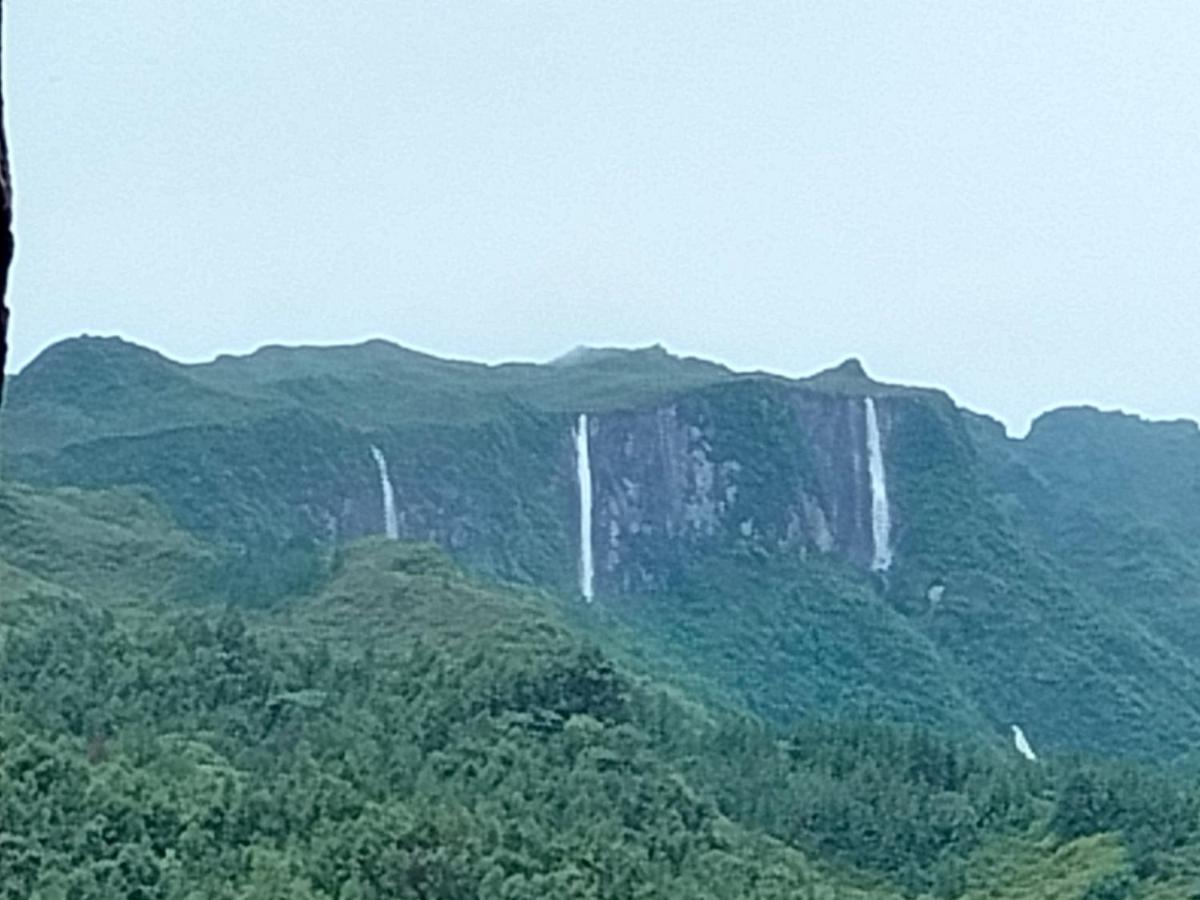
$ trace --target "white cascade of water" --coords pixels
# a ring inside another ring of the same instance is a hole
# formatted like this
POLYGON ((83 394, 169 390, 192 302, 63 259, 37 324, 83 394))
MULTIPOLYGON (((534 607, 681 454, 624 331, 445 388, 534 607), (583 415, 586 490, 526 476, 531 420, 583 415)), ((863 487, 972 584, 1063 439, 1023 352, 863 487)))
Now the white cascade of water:
POLYGON ((371 454, 377 466, 383 500, 384 519, 386 536, 390 539, 395 540, 399 539, 399 531, 394 492, 389 476, 386 458, 379 448, 373 445, 370 448, 371 454))
POLYGON ((592 538, 592 481, 590 465, 588 415, 580 413, 574 435, 576 452, 577 477, 579 488, 580 593, 589 604, 594 598, 593 582, 594 572, 592 538))
POLYGON ((1022 729, 1018 725, 1014 724, 1011 726, 1013 734, 1015 747, 1020 754, 1029 761, 1036 761, 1037 757, 1026 737, 1022 729))
POLYGON ((873 545, 872 570, 881 572, 887 570, 892 563, 890 506, 887 493, 886 478, 877 414, 873 398, 865 397, 866 437, 871 494, 871 518, 873 545))

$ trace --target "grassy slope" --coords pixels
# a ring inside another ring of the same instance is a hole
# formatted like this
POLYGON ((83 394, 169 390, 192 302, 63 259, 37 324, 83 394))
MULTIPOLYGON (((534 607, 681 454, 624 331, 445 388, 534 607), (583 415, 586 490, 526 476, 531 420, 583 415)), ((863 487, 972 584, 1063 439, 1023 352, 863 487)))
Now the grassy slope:
POLYGON ((896 504, 909 519, 902 534, 892 596, 906 604, 921 629, 958 665, 964 690, 977 699, 990 718, 1002 725, 1015 721, 1060 748, 1085 748, 1096 753, 1178 754, 1200 736, 1200 708, 1191 698, 1200 687, 1200 673, 1192 657, 1164 641, 1111 595, 1080 577, 998 492, 993 436, 978 417, 926 404, 892 438, 896 504), (938 602, 925 602, 923 595, 931 583, 945 586, 938 602))
MULTIPOLYGON (((1111 835, 1090 836, 1060 845, 1035 834, 1009 837, 986 844, 974 856, 968 869, 967 888, 962 900, 1074 900, 1083 896, 1090 886, 1122 871, 1125 865, 1125 852, 1119 841, 1111 835)), ((1145 896, 1165 899, 1169 895, 1156 891, 1145 896)))
MULTIPOLYGON (((1196 530, 1200 520, 1195 498, 1200 496, 1200 434, 1193 423, 1151 423, 1132 416, 1083 408, 1062 410, 1041 417, 1026 440, 1008 440, 999 424, 978 416, 969 423, 998 502, 1055 561, 1060 580, 1091 594, 1097 607, 1108 608, 1128 623, 1127 636, 1161 647, 1158 665, 1172 665, 1181 658, 1194 667, 1200 656, 1200 544, 1196 530)), ((1140 705, 1145 719, 1162 711, 1163 698, 1143 693, 1144 672, 1126 667, 1120 693, 1140 705)), ((1194 703, 1195 690, 1182 689, 1166 701, 1194 703)), ((1122 658, 1120 645, 1102 648, 1111 658, 1122 658)), ((1175 677, 1176 684, 1188 684, 1187 677, 1175 677)))
POLYGON ((57 590, 104 600, 178 597, 189 592, 207 577, 216 560, 210 549, 174 524, 151 498, 126 490, 87 491, 75 488, 37 489, 10 483, 0 483, 0 561, 14 577, 3 581, 5 592, 11 587, 25 594, 53 585, 57 590))
POLYGON ((974 426, 991 478, 1014 515, 1068 568, 1072 579, 1115 601, 1145 628, 1194 659, 1200 652, 1200 434, 1193 423, 1152 423, 1130 416, 1087 409, 1068 409, 1041 417, 1025 441, 1006 440, 998 425, 981 420, 974 426))
POLYGON ((3 439, 8 452, 51 452, 72 443, 116 435, 137 435, 184 427, 244 421, 263 414, 268 398, 250 399, 207 387, 192 378, 188 367, 168 360, 155 352, 115 338, 81 338, 62 342, 47 349, 6 385, 3 439))

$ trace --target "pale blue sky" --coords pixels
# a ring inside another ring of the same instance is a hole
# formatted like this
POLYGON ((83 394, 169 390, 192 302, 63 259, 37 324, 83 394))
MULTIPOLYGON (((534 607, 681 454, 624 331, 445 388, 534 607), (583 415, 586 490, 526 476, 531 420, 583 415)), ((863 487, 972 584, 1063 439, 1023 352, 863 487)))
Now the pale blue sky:
POLYGON ((19 254, 12 294, 15 367, 57 338, 82 332, 122 334, 189 361, 275 342, 342 342, 378 335, 436 353, 480 359, 547 359, 579 343, 633 345, 654 342, 742 367, 802 374, 857 354, 876 377, 944 386, 965 404, 1000 416, 1018 430, 1043 407, 1085 401, 1163 416, 1200 412, 1200 3, 1089 3, 494 3, 280 0, 29 0, 6 4, 6 87, 18 193, 19 254))

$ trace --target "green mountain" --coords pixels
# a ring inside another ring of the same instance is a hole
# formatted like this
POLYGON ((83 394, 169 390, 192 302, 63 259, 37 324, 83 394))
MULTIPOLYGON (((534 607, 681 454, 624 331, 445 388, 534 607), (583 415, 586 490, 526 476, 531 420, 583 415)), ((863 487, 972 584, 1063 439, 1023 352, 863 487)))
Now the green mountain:
POLYGON ((549 365, 483 365, 438 359, 379 341, 348 347, 273 349, 186 366, 117 339, 80 338, 51 347, 11 381, 0 439, 7 478, 40 488, 133 491, 205 547, 216 563, 190 566, 182 594, 266 605, 315 587, 331 571, 343 547, 386 528, 381 476, 373 450, 386 461, 400 538, 437 543, 474 574, 516 582, 559 598, 579 595, 581 551, 576 429, 587 414, 595 604, 568 603, 572 625, 631 664, 787 727, 814 715, 847 715, 935 726, 1011 746, 1010 725, 1021 725, 1036 749, 1169 759, 1200 742, 1200 513, 1200 443, 1194 423, 1151 424, 1123 416, 1070 410, 1049 414, 1021 441, 939 392, 875 383, 855 360, 806 380, 739 372, 662 351, 579 350, 549 365), (887 502, 878 509, 868 404, 878 436, 887 502), (881 566, 879 526, 885 513, 888 566, 881 566))
POLYGON ((1200 652, 1200 473, 1200 429, 1190 421, 1151 423, 1132 416, 1075 407, 1040 416, 1024 441, 1010 441, 985 424, 979 437, 991 480, 1029 531, 1070 570, 1070 578, 1116 600, 1145 627, 1166 639, 1192 659, 1200 652))
POLYGON ((285 898, 750 898, 1137 898, 1171 900, 1193 897, 1200 874, 1200 796, 1189 779, 1138 766, 1063 758, 1032 764, 983 739, 894 724, 811 718, 785 730, 648 670, 637 635, 611 628, 603 648, 575 599, 467 574, 437 547, 371 538, 339 546, 309 590, 265 605, 246 594, 237 606, 200 595, 218 550, 186 532, 148 498, 120 490, 43 489, 0 487, 0 563, 5 591, 0 607, 0 897, 285 898))

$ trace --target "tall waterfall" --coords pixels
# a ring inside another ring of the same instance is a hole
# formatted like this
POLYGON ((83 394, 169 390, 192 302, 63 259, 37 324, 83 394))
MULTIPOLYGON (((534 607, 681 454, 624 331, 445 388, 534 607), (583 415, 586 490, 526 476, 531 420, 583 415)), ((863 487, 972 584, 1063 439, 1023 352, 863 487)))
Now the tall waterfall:
POLYGON ((871 519, 873 543, 872 570, 877 571, 886 571, 892 563, 890 510, 887 492, 885 470, 877 414, 873 398, 865 397, 866 436, 871 493, 871 519))
POLYGON ((383 501, 385 531, 388 538, 394 540, 399 539, 399 531, 394 492, 389 476, 386 459, 379 448, 372 445, 370 450, 378 470, 383 501))
POLYGON ((594 595, 593 585, 594 575, 592 536, 592 484, 590 460, 588 418, 586 414, 580 414, 574 435, 575 439, 577 472, 579 491, 580 591, 585 601, 592 602, 594 595))
POLYGON ((1028 760, 1036 762, 1037 758, 1022 729, 1017 725, 1013 723, 1012 728, 1015 746, 1018 752, 1028 760))

